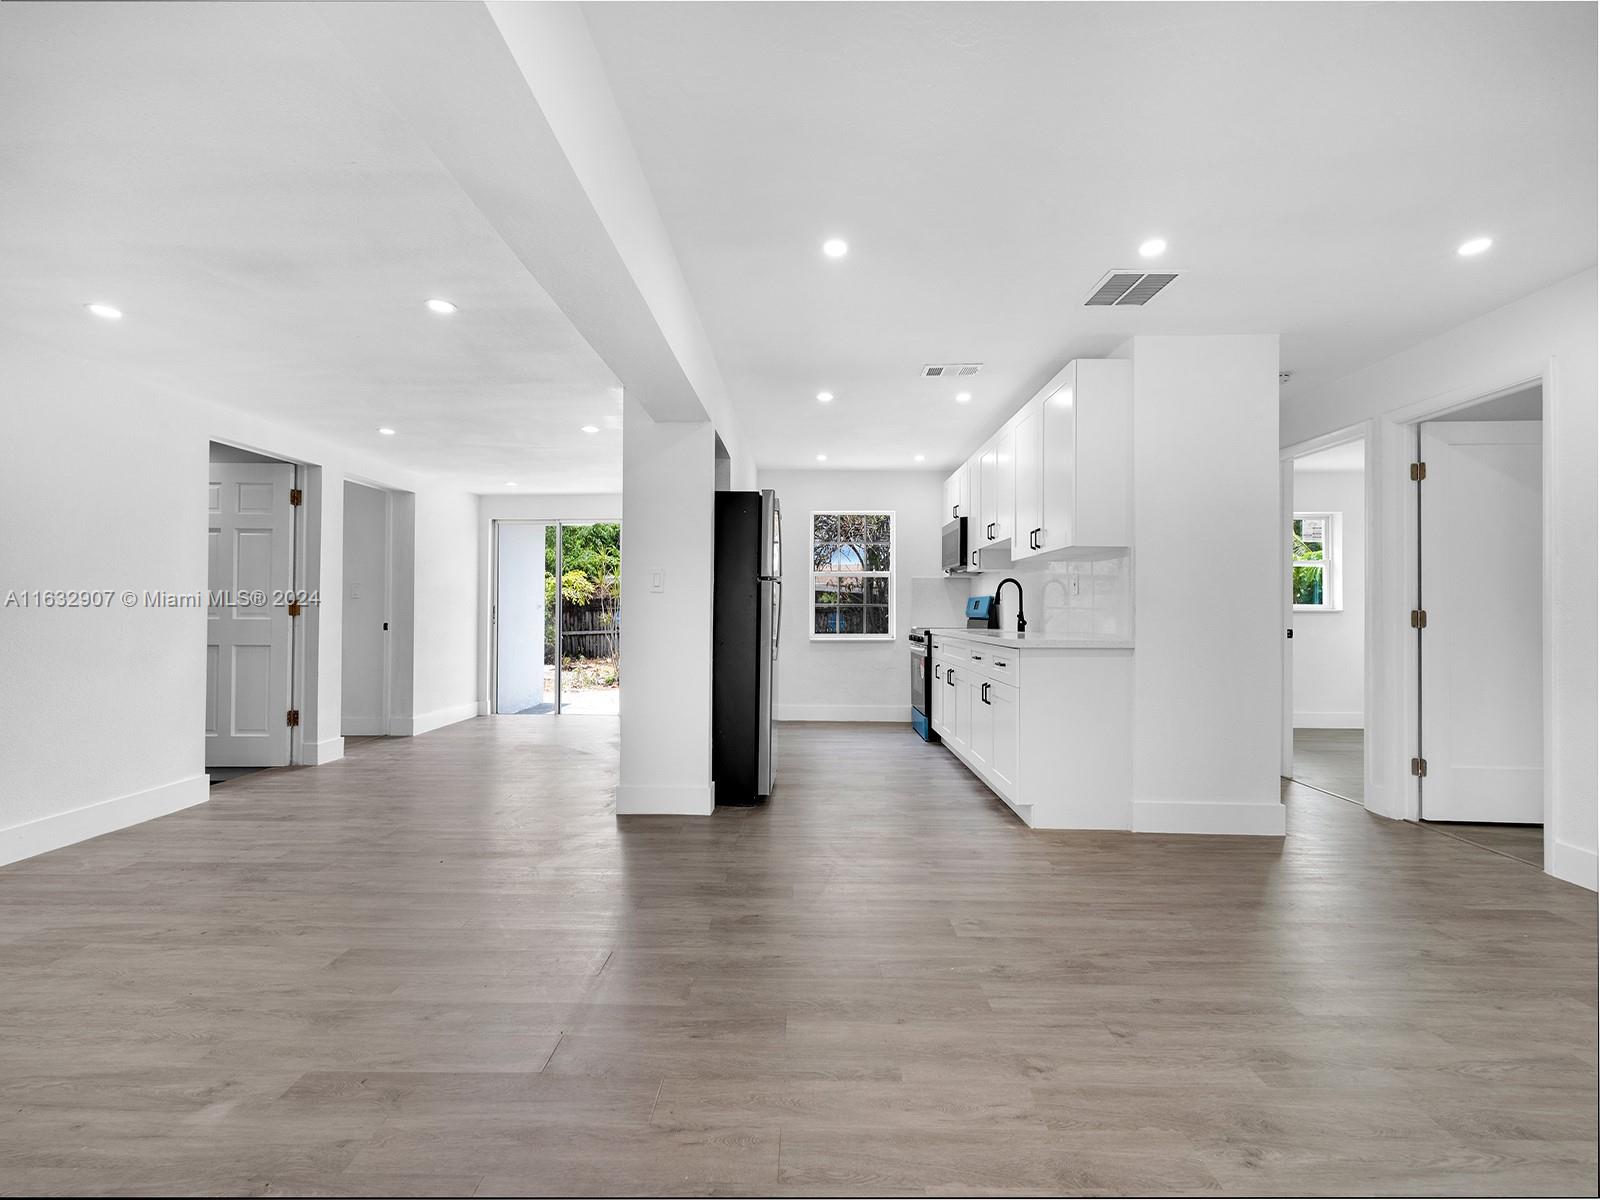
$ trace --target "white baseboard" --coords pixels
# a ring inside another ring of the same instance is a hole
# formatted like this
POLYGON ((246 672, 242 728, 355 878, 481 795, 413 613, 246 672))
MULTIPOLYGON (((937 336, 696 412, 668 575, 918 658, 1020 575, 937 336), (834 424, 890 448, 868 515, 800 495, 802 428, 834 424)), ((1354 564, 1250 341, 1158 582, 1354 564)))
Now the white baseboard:
POLYGON ((0 865, 16 862, 206 802, 210 796, 208 776, 201 774, 153 788, 117 797, 80 808, 44 817, 0 831, 0 865))
POLYGON ((645 785, 617 785, 615 799, 616 814, 621 815, 710 815, 714 808, 714 785, 645 785))
POLYGON ((1592 891, 1600 891, 1600 856, 1594 851, 1552 839, 1550 861, 1547 865, 1548 873, 1567 882, 1572 883, 1592 891))
POLYGON ((1133 802, 1132 828, 1134 832, 1156 833, 1284 836, 1287 812, 1281 803, 1248 803, 1205 801, 1137 800, 1133 802))
POLYGON ((775 721, 815 722, 894 722, 910 724, 911 708, 909 704, 889 705, 865 705, 831 704, 827 705, 777 704, 772 708, 775 721))
POLYGON ((320 765, 340 759, 344 756, 344 740, 343 735, 314 742, 307 742, 302 745, 302 753, 305 765, 320 765))
POLYGON ((1293 716, 1294 727, 1313 729, 1360 729, 1364 727, 1364 715, 1361 711, 1349 712, 1297 712, 1293 716))
POLYGON ((341 732, 344 737, 369 736, 382 736, 385 732, 385 722, 381 716, 344 716, 341 720, 341 732))
POLYGON ((472 701, 420 714, 408 719, 402 718, 394 720, 392 733, 396 736, 417 736, 439 728, 478 716, 478 701, 472 701))
POLYGON ((481 716, 491 715, 491 707, 489 701, 485 699, 480 699, 477 703, 477 710, 476 715, 481 716))

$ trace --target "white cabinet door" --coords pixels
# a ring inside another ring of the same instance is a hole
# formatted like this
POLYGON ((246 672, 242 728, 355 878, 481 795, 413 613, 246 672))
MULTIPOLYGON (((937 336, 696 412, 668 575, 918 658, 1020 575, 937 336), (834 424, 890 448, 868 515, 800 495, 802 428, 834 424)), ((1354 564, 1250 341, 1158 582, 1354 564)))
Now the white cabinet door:
POLYGON ((986 546, 996 541, 996 502, 999 494, 997 473, 998 448, 992 444, 981 452, 976 460, 979 464, 979 528, 976 536, 979 543, 986 546))
POLYGON ((991 746, 988 763, 991 777, 998 790, 1008 798, 1015 800, 1020 750, 1019 742, 1020 728, 1017 686, 994 682, 989 688, 987 696, 991 746))
POLYGON ((946 689, 943 678, 945 665, 942 659, 933 657, 930 669, 932 676, 929 703, 930 711, 928 715, 931 726, 935 732, 943 736, 945 732, 946 689))
POLYGON ((1074 364, 1054 392, 1044 397, 1041 406, 1040 532, 1036 539, 1039 550, 1058 550, 1074 544, 1074 510, 1077 461, 1076 379, 1078 373, 1074 364))
POLYGON ((964 690, 967 692, 971 715, 966 743, 969 757, 973 766, 982 773, 988 769, 993 753, 993 722, 992 709, 988 696, 994 685, 980 677, 973 675, 968 677, 964 690))
POLYGON ((1015 506, 1015 425, 1010 425, 999 435, 994 448, 994 483, 985 485, 985 498, 992 496, 992 502, 993 542, 1007 542, 1013 537, 1015 506))
POLYGON ((945 673, 947 707, 946 714, 949 742, 958 749, 966 751, 972 721, 970 701, 970 690, 967 686, 964 669, 948 666, 945 673))
POLYGON ((940 522, 941 526, 961 516, 962 500, 962 479, 965 469, 964 465, 945 480, 943 491, 943 500, 944 506, 940 522))
POLYGON ((1042 444, 1040 402, 1035 399, 1024 408, 1014 428, 1014 518, 1011 554, 1013 560, 1037 555, 1036 536, 1042 526, 1040 481, 1042 444))

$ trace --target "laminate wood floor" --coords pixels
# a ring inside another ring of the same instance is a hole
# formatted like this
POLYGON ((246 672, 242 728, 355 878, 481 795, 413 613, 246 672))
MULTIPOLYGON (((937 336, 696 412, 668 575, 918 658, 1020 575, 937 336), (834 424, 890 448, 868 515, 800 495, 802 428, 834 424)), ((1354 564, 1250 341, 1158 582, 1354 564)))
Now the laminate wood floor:
POLYGON ((615 719, 481 718, 418 738, 371 741, 335 765, 256 774, 216 789, 209 804, 0 870, 0 1190, 9 1193, 533 1194, 684 1193, 1596 1194, 1596 897, 1507 858, 1290 784, 1287 840, 1028 831, 951 758, 899 726, 781 726, 779 795, 766 807, 701 818, 614 818, 615 719))
POLYGON ((1296 781, 1340 797, 1362 803, 1364 799, 1364 730, 1296 728, 1293 735, 1293 777, 1296 781))

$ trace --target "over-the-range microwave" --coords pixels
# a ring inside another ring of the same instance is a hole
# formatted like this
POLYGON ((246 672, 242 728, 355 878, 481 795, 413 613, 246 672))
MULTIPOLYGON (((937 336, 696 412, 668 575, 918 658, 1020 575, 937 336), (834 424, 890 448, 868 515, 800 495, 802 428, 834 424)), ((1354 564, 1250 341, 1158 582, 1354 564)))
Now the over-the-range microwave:
POLYGON ((941 563, 943 571, 947 573, 970 572, 972 568, 969 557, 967 535, 968 518, 963 516, 955 519, 945 525, 942 530, 942 548, 941 563))

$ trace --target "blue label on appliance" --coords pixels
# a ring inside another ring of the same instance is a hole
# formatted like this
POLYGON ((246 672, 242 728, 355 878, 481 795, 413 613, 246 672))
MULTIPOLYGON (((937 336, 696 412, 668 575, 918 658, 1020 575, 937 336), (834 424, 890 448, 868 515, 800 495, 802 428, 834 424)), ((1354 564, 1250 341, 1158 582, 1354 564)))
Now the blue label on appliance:
POLYGON ((970 620, 988 620, 994 600, 992 595, 975 595, 968 598, 965 611, 966 617, 970 620))

